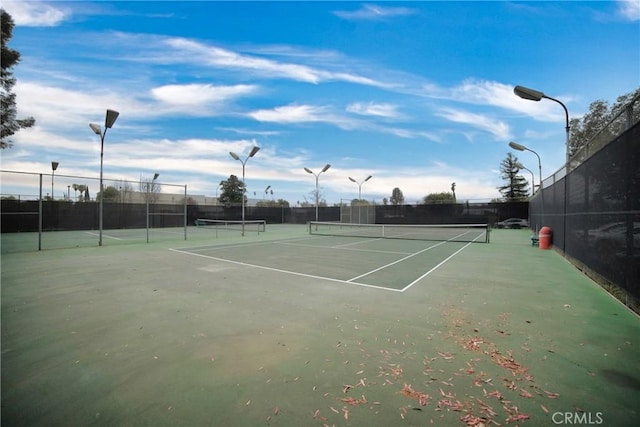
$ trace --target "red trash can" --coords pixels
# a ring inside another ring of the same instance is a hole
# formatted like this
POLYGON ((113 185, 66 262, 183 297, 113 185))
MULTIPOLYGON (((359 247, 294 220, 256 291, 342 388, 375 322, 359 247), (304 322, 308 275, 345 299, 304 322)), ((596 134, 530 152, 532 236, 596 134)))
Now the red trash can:
POLYGON ((552 243, 552 229, 549 227, 545 226, 540 229, 539 234, 539 248, 542 249, 551 249, 552 243))

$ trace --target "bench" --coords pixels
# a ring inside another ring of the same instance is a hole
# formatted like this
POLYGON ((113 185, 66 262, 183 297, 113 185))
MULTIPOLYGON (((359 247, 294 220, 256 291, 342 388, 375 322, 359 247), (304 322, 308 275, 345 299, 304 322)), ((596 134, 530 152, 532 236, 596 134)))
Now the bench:
POLYGON ((539 237, 537 236, 531 236, 531 245, 534 246, 539 246, 539 237))

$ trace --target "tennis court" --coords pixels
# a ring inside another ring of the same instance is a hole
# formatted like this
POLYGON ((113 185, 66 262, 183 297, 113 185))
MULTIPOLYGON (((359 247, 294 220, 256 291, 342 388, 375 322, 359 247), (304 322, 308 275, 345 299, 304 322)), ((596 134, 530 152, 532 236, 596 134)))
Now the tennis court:
MULTIPOLYGON (((383 237, 384 226, 365 225, 351 226, 322 223, 318 224, 310 223, 309 228, 315 235, 263 242, 241 243, 180 249, 172 249, 177 252, 246 267, 273 271, 279 273, 343 283, 343 284, 376 288, 383 290, 404 292, 447 262, 454 262, 455 256, 479 237, 486 239, 486 225, 477 231, 469 227, 457 227, 451 235, 444 235, 442 228, 396 226, 393 230, 401 230, 387 238, 383 237), (473 235, 462 241, 462 236, 472 231, 473 235)), ((390 227, 386 227, 388 237, 390 227)))
MULTIPOLYGON (((301 426, 555 425, 569 417, 587 417, 612 426, 637 425, 640 378, 637 374, 639 319, 556 253, 532 247, 527 230, 492 230, 490 243, 311 235, 305 226, 267 224, 265 232, 216 231, 189 226, 188 238, 124 244, 106 238, 103 246, 37 251, 3 251, 2 261, 2 425, 301 426)), ((2 245, 16 245, 18 237, 2 235, 2 245)))

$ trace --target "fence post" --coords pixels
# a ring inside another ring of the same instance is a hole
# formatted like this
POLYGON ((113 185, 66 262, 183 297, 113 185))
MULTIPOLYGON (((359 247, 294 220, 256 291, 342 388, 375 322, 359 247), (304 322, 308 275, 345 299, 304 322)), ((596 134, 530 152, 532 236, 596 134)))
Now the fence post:
POLYGON ((184 239, 187 240, 187 186, 185 183, 184 188, 184 239))
POLYGON ((43 204, 42 195, 43 175, 39 173, 39 189, 38 212, 38 251, 42 250, 41 249, 43 218, 43 204))

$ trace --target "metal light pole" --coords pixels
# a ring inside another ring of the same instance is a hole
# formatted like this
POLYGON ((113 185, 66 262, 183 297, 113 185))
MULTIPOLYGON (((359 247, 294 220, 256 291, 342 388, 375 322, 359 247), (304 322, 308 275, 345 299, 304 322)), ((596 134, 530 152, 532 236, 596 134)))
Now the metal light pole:
POLYGON ((56 171, 59 164, 58 162, 51 161, 52 171, 52 183, 51 200, 54 201, 54 177, 55 171, 56 171))
MULTIPOLYGON (((539 183, 538 190, 540 191, 541 201, 541 225, 544 225, 544 212, 545 208, 544 207, 545 203, 544 198, 544 193, 542 185, 542 181, 541 162, 540 157, 537 152, 534 151, 523 145, 517 143, 513 141, 509 142, 509 146, 514 149, 520 151, 529 151, 535 154, 538 159, 539 169, 539 183)), ((533 173, 532 178, 533 180, 533 173)))
POLYGON ((316 174, 311 170, 310 169, 305 167, 304 169, 306 172, 315 176, 316 187, 315 192, 315 197, 316 201, 315 206, 315 219, 317 223, 318 221, 318 210, 319 198, 318 179, 320 174, 327 171, 331 166, 330 164, 326 164, 322 170, 317 174, 316 174))
POLYGON ((537 156, 539 165, 539 190, 542 190, 542 179, 541 166, 541 162, 540 157, 537 152, 528 148, 528 147, 524 146, 513 141, 512 140, 509 144, 510 147, 516 150, 521 151, 529 151, 533 153, 537 156))
POLYGON ((266 200, 266 196, 268 192, 268 191, 271 187, 270 185, 266 187, 264 191, 264 195, 265 196, 262 198, 266 200))
MULTIPOLYGON (((570 151, 569 146, 570 134, 569 115, 567 107, 559 100, 546 95, 542 92, 532 89, 527 88, 522 86, 516 86, 514 89, 514 93, 518 96, 524 99, 536 101, 539 101, 543 98, 549 99, 561 105, 565 112, 565 138, 566 152, 565 169, 568 169, 570 157, 570 151)), ((568 173, 568 170, 565 170, 565 173, 568 173)))
POLYGON ((147 182, 146 185, 146 235, 147 243, 149 243, 149 230, 150 226, 149 215, 149 210, 150 188, 150 183, 151 185, 152 189, 156 179, 159 177, 159 173, 155 173, 151 183, 147 182))
POLYGON ((351 177, 348 177, 349 180, 357 184, 359 188, 359 195, 358 199, 360 202, 361 198, 361 190, 362 184, 363 184, 372 178, 372 175, 370 175, 362 181, 360 182, 357 181, 351 177))
POLYGON ((243 185, 242 204, 242 236, 246 235, 245 234, 245 194, 246 190, 245 181, 245 166, 248 159, 254 156, 261 148, 257 146, 254 146, 249 154, 243 162, 238 155, 233 152, 229 152, 232 158, 241 162, 242 164, 242 181, 243 185))
POLYGON ((523 164, 519 163, 518 162, 518 167, 531 173, 532 177, 532 197, 535 191, 535 186, 534 175, 532 171, 524 166, 523 164))
POLYGON ((103 165, 104 143, 107 130, 112 127, 120 113, 114 110, 107 109, 106 112, 104 133, 99 125, 92 123, 89 124, 90 128, 98 135, 99 135, 101 140, 100 161, 100 185, 99 224, 99 246, 102 246, 103 218, 103 202, 104 198, 103 177, 103 165))
POLYGON ((351 177, 348 177, 349 180, 357 184, 359 189, 358 204, 358 223, 362 223, 361 212, 361 199, 362 201, 361 194, 361 190, 362 184, 372 178, 372 175, 370 175, 362 181, 360 182, 357 181, 351 177))

